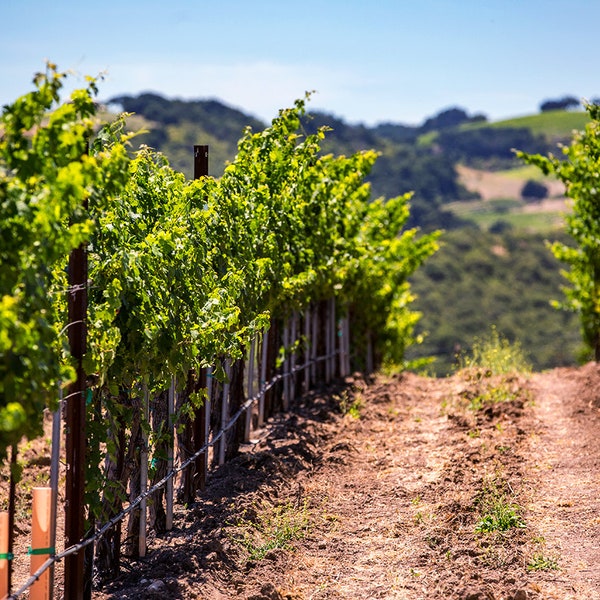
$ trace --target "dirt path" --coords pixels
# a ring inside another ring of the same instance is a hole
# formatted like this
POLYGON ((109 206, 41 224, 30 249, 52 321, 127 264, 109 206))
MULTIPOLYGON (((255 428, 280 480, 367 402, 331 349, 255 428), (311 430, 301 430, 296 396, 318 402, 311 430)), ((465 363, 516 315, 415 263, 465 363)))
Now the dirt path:
POLYGON ((295 413, 273 421, 255 446, 214 474, 202 500, 189 510, 179 509, 176 530, 162 540, 152 540, 148 559, 127 564, 123 577, 94 596, 99 599, 154 598, 276 600, 343 599, 450 599, 463 600, 600 599, 600 441, 600 370, 595 364, 577 369, 561 369, 528 377, 510 377, 500 382, 481 373, 462 374, 446 379, 429 379, 408 373, 393 379, 380 377, 369 383, 356 379, 328 396, 316 394, 306 399, 295 413), (513 517, 508 530, 480 531, 499 507, 513 517), (510 388, 510 402, 476 404, 486 391, 510 388))
POLYGON ((545 539, 548 550, 559 556, 562 570, 555 583, 560 598, 600 598, 600 439, 599 420, 600 395, 598 369, 594 364, 578 371, 558 370, 532 378, 536 397, 535 415, 539 420, 539 430, 531 438, 531 459, 533 463, 530 471, 535 492, 529 510, 536 525, 545 539))
MULTIPOLYGON (((258 441, 211 475, 206 491, 194 506, 176 506, 175 529, 160 538, 150 537, 148 556, 142 560, 124 559, 120 578, 103 586, 97 581, 93 599, 278 600, 370 599, 435 600, 600 600, 600 367, 592 363, 578 369, 560 369, 531 376, 490 377, 485 371, 463 372, 447 379, 433 379, 406 373, 394 378, 350 379, 335 389, 309 395, 289 415, 280 415, 258 434, 258 441), (491 396, 503 402, 487 402, 491 396)), ((41 463, 32 455, 30 463, 40 468, 41 463)), ((23 545, 28 540, 24 526, 23 545)))

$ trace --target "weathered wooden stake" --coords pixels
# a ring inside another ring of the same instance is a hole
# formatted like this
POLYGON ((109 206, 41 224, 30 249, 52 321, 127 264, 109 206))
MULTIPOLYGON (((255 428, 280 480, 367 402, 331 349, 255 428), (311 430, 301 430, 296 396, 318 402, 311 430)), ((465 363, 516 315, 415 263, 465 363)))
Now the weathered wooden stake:
MULTIPOLYGON (((144 382, 143 387, 142 412, 142 446, 140 452, 140 494, 144 494, 148 488, 148 436, 147 429, 143 425, 149 423, 149 391, 147 382, 144 382)), ((146 553, 147 539, 147 500, 145 497, 140 504, 140 516, 138 553, 140 557, 145 557, 146 553)))
MULTIPOLYGON (((167 454, 167 472, 172 472, 174 463, 174 436, 175 438, 174 426, 175 387, 176 387, 175 377, 172 377, 169 389, 167 402, 168 420, 168 432, 171 437, 169 442, 167 454)), ((166 513, 166 521, 165 525, 167 532, 173 529, 173 510, 174 488, 174 482, 172 476, 167 482, 165 491, 166 513)))
POLYGON ((10 536, 9 525, 9 511, 4 511, 0 513, 0 598, 5 598, 9 592, 9 568, 11 557, 9 553, 9 540, 10 536))
MULTIPOLYGON (((249 351, 247 375, 247 397, 249 401, 254 396, 254 384, 255 362, 256 341, 256 337, 254 337, 251 342, 249 351)), ((252 425, 252 414, 253 406, 251 403, 246 412, 245 419, 244 442, 249 443, 252 425)))
POLYGON ((265 390, 267 369, 268 353, 268 336, 269 328, 267 327, 263 333, 261 344, 261 353, 260 376, 259 386, 260 392, 258 408, 258 427, 262 427, 264 425, 265 411, 265 390))
MULTIPOLYGON (((32 489, 32 519, 30 561, 30 574, 33 575, 51 555, 55 553, 51 540, 52 500, 52 487, 37 487, 32 489)), ((52 593, 50 572, 48 568, 31 587, 29 596, 30 600, 49 600, 52 593)))
POLYGON ((310 374, 312 369, 309 364, 310 360, 310 352, 312 343, 310 338, 311 326, 311 314, 310 307, 306 307, 304 315, 304 366, 304 393, 307 393, 310 388, 311 382, 310 374))

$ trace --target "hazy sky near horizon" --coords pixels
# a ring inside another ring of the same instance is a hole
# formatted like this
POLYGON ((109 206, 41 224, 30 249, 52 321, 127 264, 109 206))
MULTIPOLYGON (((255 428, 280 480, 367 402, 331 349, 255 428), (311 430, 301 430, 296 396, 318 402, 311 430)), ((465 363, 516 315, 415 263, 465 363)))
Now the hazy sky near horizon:
POLYGON ((151 90, 169 98, 198 99, 215 98, 267 121, 309 90, 315 90, 308 109, 327 111, 349 122, 372 124, 387 121, 416 124, 446 108, 458 106, 472 113, 484 113, 492 120, 537 112, 541 101, 569 95, 588 100, 600 96, 598 23, 600 19, 600 0, 371 0, 195 0, 106 0, 97 3, 84 0, 0 0, 0 105, 6 104, 32 89, 33 74, 44 70, 46 59, 56 63, 60 70, 74 70, 69 86, 83 87, 83 76, 106 73, 99 85, 99 100, 151 90))

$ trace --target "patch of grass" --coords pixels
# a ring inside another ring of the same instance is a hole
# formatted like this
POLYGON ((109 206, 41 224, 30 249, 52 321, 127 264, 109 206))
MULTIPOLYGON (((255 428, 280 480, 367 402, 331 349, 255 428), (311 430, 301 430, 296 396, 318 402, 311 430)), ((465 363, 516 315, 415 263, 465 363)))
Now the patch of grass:
POLYGON ((270 550, 279 549, 293 550, 292 542, 303 538, 308 533, 310 512, 308 508, 308 501, 305 501, 302 506, 296 507, 291 503, 273 506, 265 502, 255 508, 255 513, 251 518, 246 511, 233 525, 236 530, 232 535, 232 539, 247 550, 249 560, 254 561, 262 560, 270 550))
POLYGON ((560 570, 557 559, 553 557, 549 557, 540 552, 533 555, 527 566, 527 570, 531 572, 534 571, 539 571, 560 570))
POLYGON ((485 338, 475 338, 471 351, 457 356, 458 371, 462 372, 464 378, 473 384, 471 388, 461 393, 463 398, 462 405, 467 409, 473 412, 477 412, 492 404, 510 402, 527 393, 522 390, 515 375, 530 373, 532 368, 525 355, 518 341, 511 343, 497 331, 496 326, 491 326, 489 335, 485 338))
POLYGON ((485 405, 504 402, 509 402, 514 399, 516 396, 513 390, 508 387, 502 380, 498 385, 491 385, 480 394, 472 398, 469 405, 469 409, 475 412, 482 409, 485 405))
POLYGON ((462 129, 473 129, 485 127, 502 128, 526 128, 535 134, 541 134, 549 138, 559 138, 570 139, 573 129, 582 130, 589 121, 589 116, 587 112, 583 111, 575 111, 557 110, 555 111, 548 111, 489 123, 485 122, 479 123, 469 123, 461 126, 462 129))
POLYGON ((475 527, 476 532, 484 533, 503 532, 513 528, 525 528, 526 525, 519 513, 520 507, 501 498, 497 500, 487 508, 487 511, 478 522, 475 527))
POLYGON ((459 356, 459 369, 485 369, 485 375, 501 375, 513 373, 531 373, 531 366, 518 340, 511 342, 498 331, 495 325, 491 325, 489 334, 484 338, 475 337, 471 352, 459 356))
POLYGON ((495 477, 485 482, 481 493, 477 503, 479 506, 481 516, 475 526, 475 532, 488 534, 498 532, 505 532, 514 528, 525 528, 526 525, 521 514, 521 509, 519 505, 510 500, 504 488, 505 486, 495 477))
POLYGON ((522 181, 530 180, 539 181, 551 180, 553 178, 545 175, 539 168, 534 165, 524 165, 519 167, 495 172, 497 175, 506 177, 510 179, 514 179, 522 181))
POLYGON ((444 209, 464 219, 475 223, 481 230, 488 231, 494 226, 498 226, 499 222, 516 231, 547 233, 563 229, 565 224, 565 215, 569 210, 543 210, 529 211, 524 201, 509 198, 503 199, 499 198, 494 200, 450 203, 444 209))
POLYGON ((548 111, 536 114, 519 117, 498 122, 492 124, 493 127, 525 127, 529 129, 535 134, 542 134, 548 137, 570 138, 573 130, 583 130, 590 119, 587 112, 583 111, 569 111, 557 110, 555 111, 548 111))
POLYGON ((491 212, 478 215, 471 219, 482 229, 489 230, 500 222, 508 224, 514 230, 543 233, 549 233, 564 229, 565 220, 564 219, 565 213, 560 211, 549 211, 547 212, 509 212, 504 214, 500 214, 491 212))

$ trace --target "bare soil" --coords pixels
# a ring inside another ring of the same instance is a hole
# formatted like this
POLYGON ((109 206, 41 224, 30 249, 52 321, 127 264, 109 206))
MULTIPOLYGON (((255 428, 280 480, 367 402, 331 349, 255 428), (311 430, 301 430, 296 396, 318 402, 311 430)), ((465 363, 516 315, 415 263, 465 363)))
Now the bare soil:
POLYGON ((308 396, 295 412, 272 421, 255 446, 213 474, 205 493, 195 506, 178 514, 177 529, 161 540, 154 540, 148 558, 130 564, 128 573, 96 595, 104 600, 127 598, 168 598, 274 600, 409 598, 519 600, 529 598, 600 598, 600 385, 600 366, 590 364, 579 369, 563 369, 510 380, 514 395, 510 401, 484 406, 476 413, 465 406, 481 393, 482 380, 464 373, 442 380, 406 373, 394 378, 378 377, 369 382, 356 377, 332 393, 308 396), (483 516, 486 495, 495 494, 517 510, 525 526, 487 534, 475 531, 483 516), (301 523, 300 536, 277 548, 269 522, 283 527, 301 523), (273 545, 261 558, 250 557, 250 550, 273 545))
MULTIPOLYGON (((504 173, 481 170, 457 164, 457 171, 461 182, 468 190, 478 192, 483 200, 504 199, 522 199, 521 191, 527 179, 508 176, 504 173)), ((535 203, 534 207, 538 210, 565 210, 564 184, 558 180, 549 178, 543 182, 547 186, 549 198, 540 203, 535 203)))
POLYGON ((214 471, 196 505, 176 508, 175 529, 160 538, 150 537, 147 558, 125 561, 120 578, 96 588, 93 597, 102 600, 158 598, 208 600, 410 599, 503 600, 548 599, 600 599, 600 366, 592 363, 579 368, 567 368, 497 381, 482 371, 465 371, 443 380, 406 373, 393 377, 377 376, 368 380, 356 375, 337 387, 304 397, 293 412, 274 418, 236 459, 214 471), (506 530, 480 531, 494 503, 512 511, 514 525, 506 530), (477 404, 484 391, 509 386, 511 398, 502 402, 477 404))

